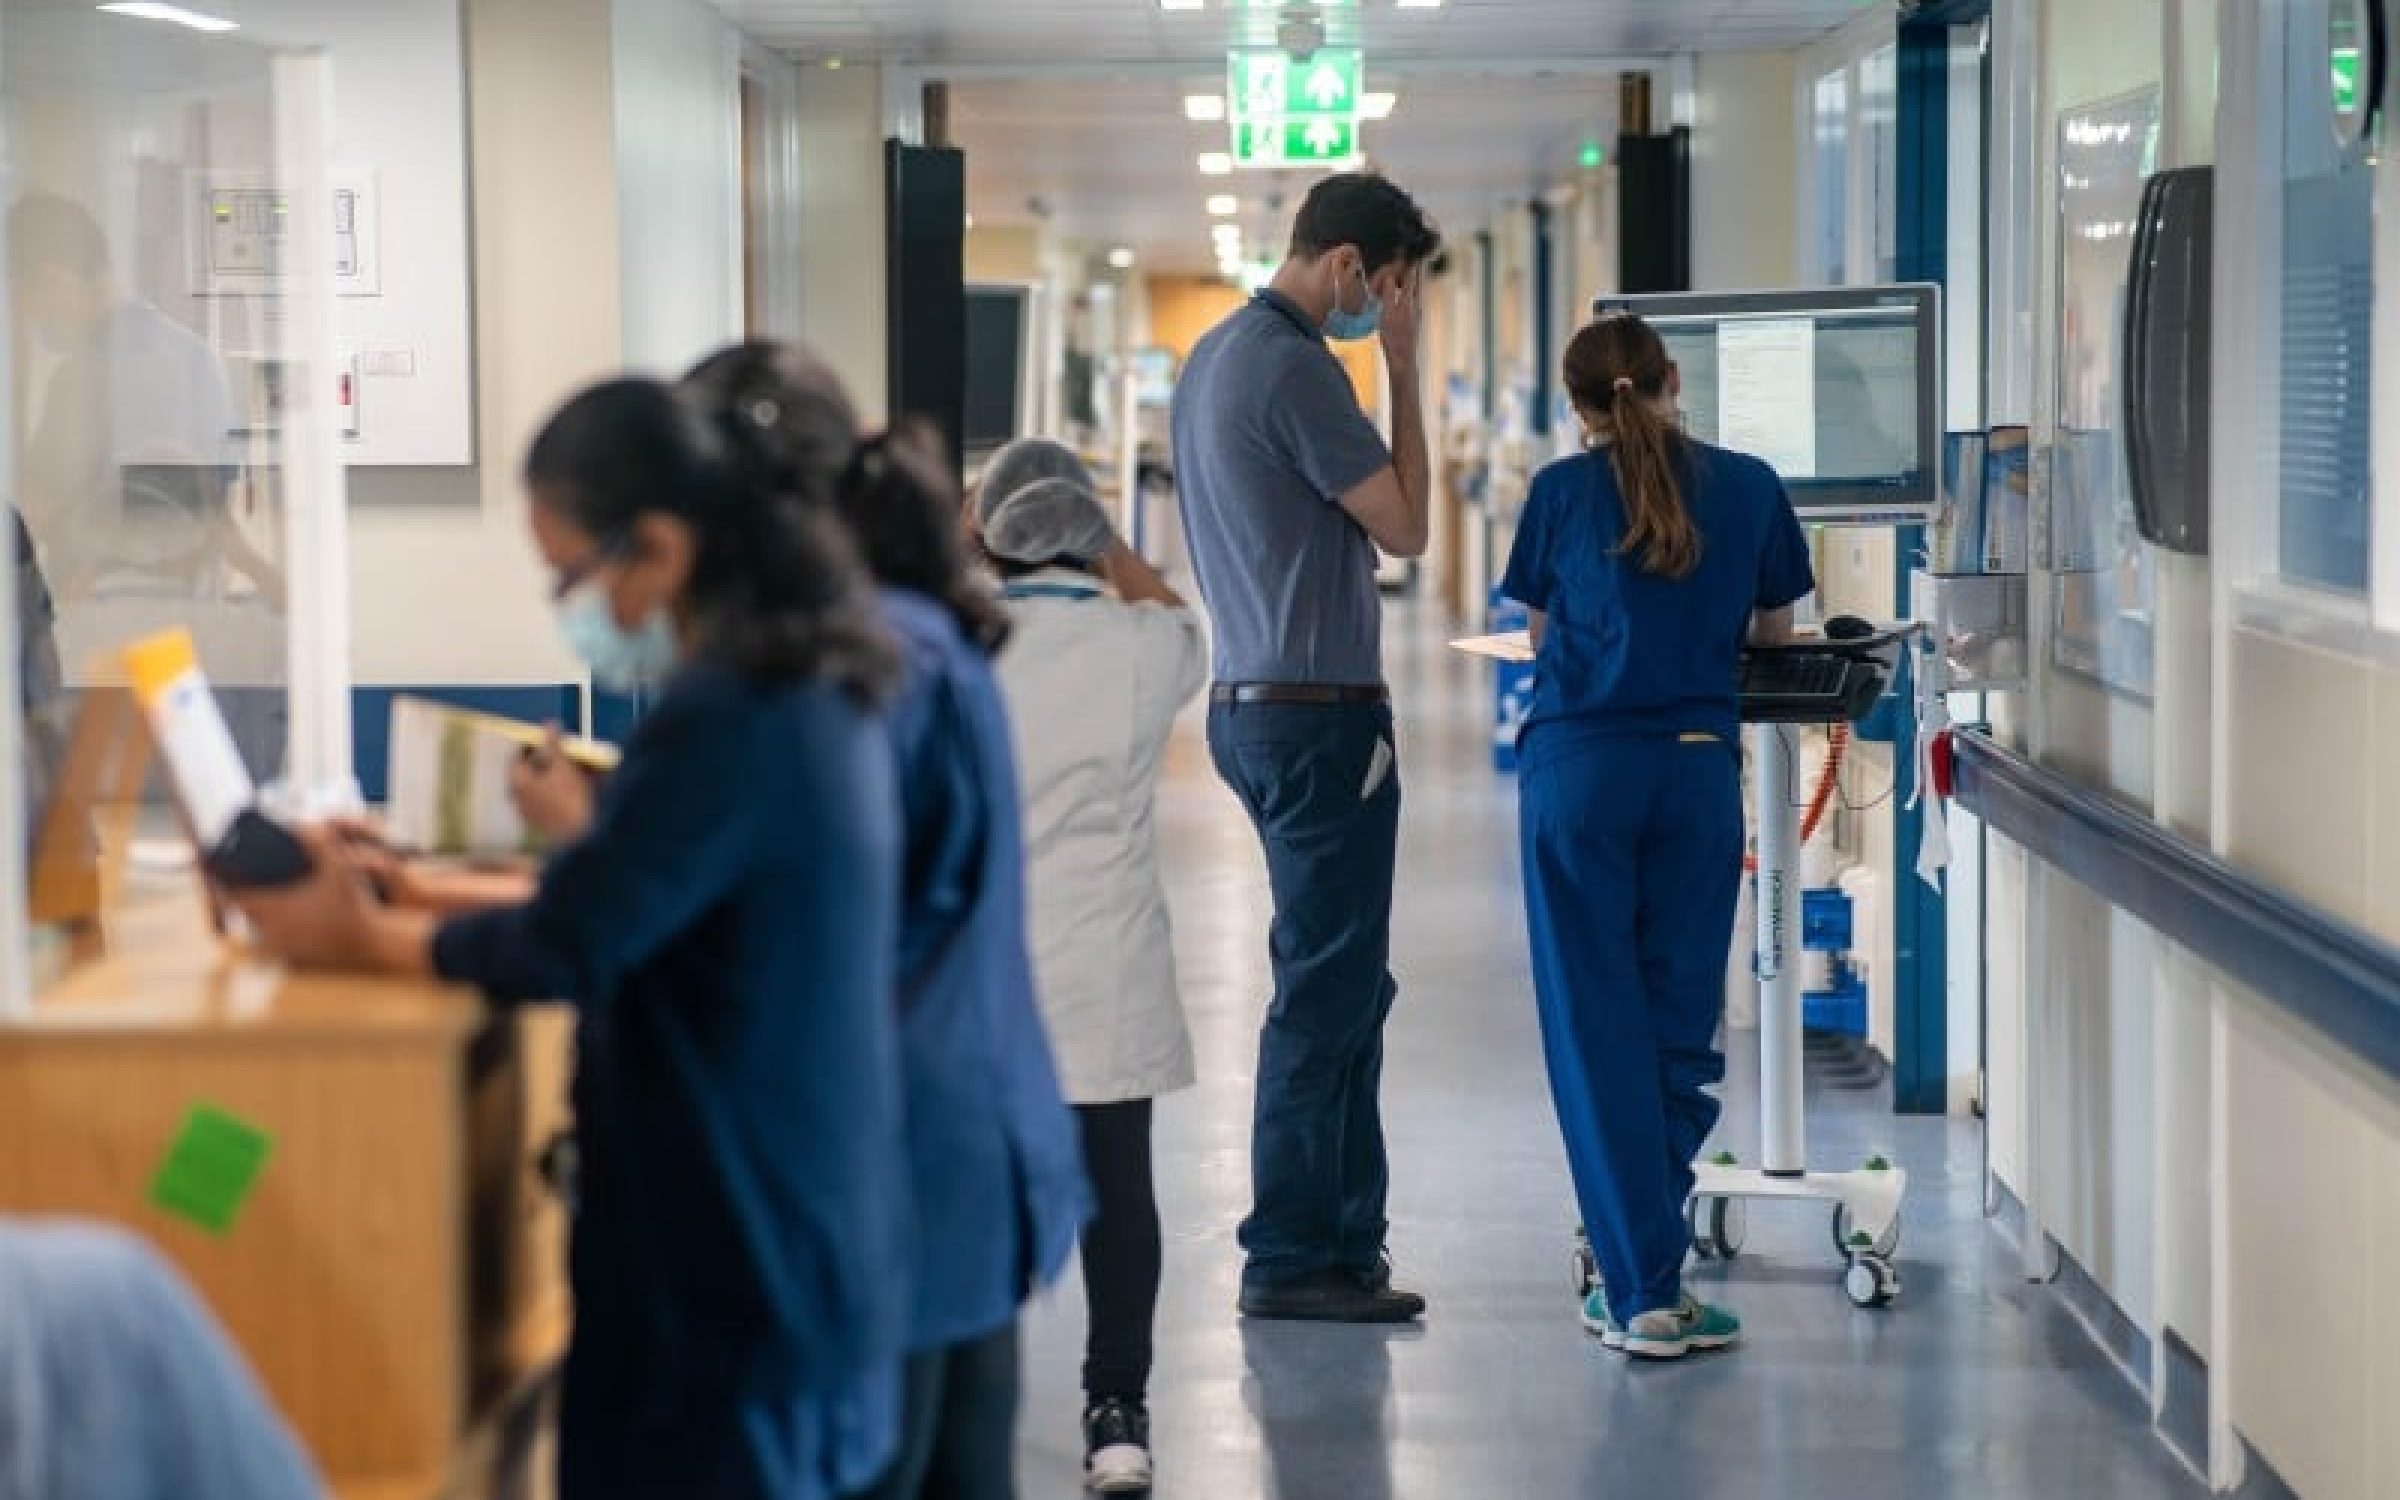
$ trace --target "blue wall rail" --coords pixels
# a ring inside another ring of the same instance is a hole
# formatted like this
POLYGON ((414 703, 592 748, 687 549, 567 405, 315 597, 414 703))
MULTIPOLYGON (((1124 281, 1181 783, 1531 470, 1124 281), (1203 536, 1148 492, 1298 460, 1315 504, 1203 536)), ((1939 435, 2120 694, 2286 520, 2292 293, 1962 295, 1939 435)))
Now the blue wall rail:
POLYGON ((2400 948, 2273 888, 2134 810, 2029 761, 1977 731, 1957 734, 1957 800, 1992 828, 2271 1003, 2303 1021, 2388 1077, 2400 1082, 2400 948))

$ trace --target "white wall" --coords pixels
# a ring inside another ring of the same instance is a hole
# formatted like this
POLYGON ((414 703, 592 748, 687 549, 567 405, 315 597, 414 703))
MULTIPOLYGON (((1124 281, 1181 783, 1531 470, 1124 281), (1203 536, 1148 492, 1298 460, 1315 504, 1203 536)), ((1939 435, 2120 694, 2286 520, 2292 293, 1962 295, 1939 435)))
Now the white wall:
POLYGON ((1696 114, 1693 137, 1691 229, 1694 288, 1717 290, 1785 287, 1794 284, 1796 219, 1792 165, 1796 158, 1792 53, 1705 53, 1696 60, 1696 114))
POLYGON ((635 370, 671 376, 742 332, 744 295, 740 153, 741 35, 714 10, 696 0, 616 0, 614 35, 615 138, 625 363, 635 370))
POLYGON ((344 352, 385 356, 375 369, 413 368, 413 374, 367 375, 360 384, 361 437, 344 445, 344 457, 354 465, 462 465, 474 462, 473 375, 467 221, 466 107, 461 0, 222 0, 206 8, 241 23, 245 33, 268 45, 325 47, 334 70, 334 163, 337 173, 370 173, 380 202, 379 295, 341 297, 336 308, 336 337, 344 352))

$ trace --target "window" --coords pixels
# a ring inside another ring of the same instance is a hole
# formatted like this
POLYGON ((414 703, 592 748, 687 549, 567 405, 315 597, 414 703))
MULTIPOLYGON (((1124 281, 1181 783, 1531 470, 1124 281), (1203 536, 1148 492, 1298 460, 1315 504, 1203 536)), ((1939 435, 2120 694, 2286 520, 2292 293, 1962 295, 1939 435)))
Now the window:
POLYGON ((1885 45, 1868 54, 1858 65, 1858 124, 1860 144, 1861 189, 1867 198, 1867 221, 1871 230, 1872 280, 1881 284, 1897 279, 1898 220, 1897 187, 1898 93, 1897 46, 1885 45))
POLYGON ((1813 125, 1810 178, 1815 232, 1811 260, 1812 280, 1823 286, 1848 283, 1849 157, 1849 98, 1847 67, 1828 72, 1816 80, 1813 93, 1813 125))
POLYGON ((1897 153, 1898 149, 1898 52, 1893 19, 1887 14, 1873 14, 1849 26, 1803 54, 1796 100, 1799 131, 1798 270, 1805 283, 1824 286, 1853 286, 1896 280, 1898 255, 1897 153))
POLYGON ((2323 0, 2305 0, 2288 8, 2281 195, 2284 223, 2279 298, 2283 344, 2277 399, 2281 497, 2272 534, 2278 575, 2287 584, 2361 597, 2369 591, 2373 495, 2370 419, 2374 308, 2374 169, 2364 149, 2340 144, 2332 127, 2333 77, 2324 64, 2327 22, 2323 0))

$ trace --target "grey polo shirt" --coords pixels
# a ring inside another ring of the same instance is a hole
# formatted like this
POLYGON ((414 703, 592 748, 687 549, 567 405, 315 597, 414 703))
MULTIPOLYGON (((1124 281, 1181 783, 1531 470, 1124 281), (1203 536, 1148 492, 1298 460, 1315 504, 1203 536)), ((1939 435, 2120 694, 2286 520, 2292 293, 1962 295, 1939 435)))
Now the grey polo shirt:
POLYGON ((1213 630, 1215 678, 1221 682, 1372 684, 1382 681, 1376 547, 1338 501, 1392 462, 1388 447, 1359 405, 1347 373, 1300 310, 1267 290, 1208 333, 1194 349, 1176 386, 1172 414, 1176 483, 1188 545, 1213 630))

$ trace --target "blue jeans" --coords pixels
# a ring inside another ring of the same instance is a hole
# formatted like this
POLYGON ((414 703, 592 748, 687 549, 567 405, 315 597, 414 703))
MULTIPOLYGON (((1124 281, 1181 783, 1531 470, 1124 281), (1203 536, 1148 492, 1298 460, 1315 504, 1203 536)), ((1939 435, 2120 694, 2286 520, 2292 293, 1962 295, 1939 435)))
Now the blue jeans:
POLYGON ((1389 1174, 1380 1109, 1383 1027, 1397 993, 1388 965, 1400 795, 1390 708, 1365 703, 1338 705, 1211 705, 1207 734, 1216 769, 1244 805, 1264 847, 1274 909, 1269 942, 1275 990, 1261 1034, 1252 1149, 1254 1209, 1240 1229, 1247 1286, 1285 1283, 1329 1270, 1373 1271, 1385 1242, 1389 1174))

